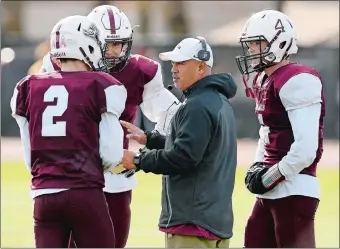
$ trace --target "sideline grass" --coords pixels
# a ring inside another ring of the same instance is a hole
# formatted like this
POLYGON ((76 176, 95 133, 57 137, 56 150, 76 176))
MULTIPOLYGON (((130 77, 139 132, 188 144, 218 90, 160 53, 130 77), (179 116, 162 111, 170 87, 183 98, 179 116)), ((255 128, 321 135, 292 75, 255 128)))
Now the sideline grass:
MULTIPOLYGON (((1 247, 34 247, 33 228, 32 211, 33 203, 29 196, 30 177, 24 166, 23 162, 19 161, 4 161, 1 166, 1 247)), ((157 226, 160 210, 160 195, 161 177, 149 174, 138 173, 139 186, 133 191, 132 210, 132 220, 130 236, 127 247, 164 247, 164 237, 163 233, 159 232, 157 226)), ((320 167, 318 173, 321 186, 322 197, 316 217, 316 229, 317 247, 330 248, 339 248, 339 169, 329 169, 320 167)), ((242 247, 244 228, 245 223, 252 207, 254 199, 252 195, 247 192, 243 184, 244 168, 238 168, 233 201, 235 217, 234 236, 231 241, 231 247, 242 247)))

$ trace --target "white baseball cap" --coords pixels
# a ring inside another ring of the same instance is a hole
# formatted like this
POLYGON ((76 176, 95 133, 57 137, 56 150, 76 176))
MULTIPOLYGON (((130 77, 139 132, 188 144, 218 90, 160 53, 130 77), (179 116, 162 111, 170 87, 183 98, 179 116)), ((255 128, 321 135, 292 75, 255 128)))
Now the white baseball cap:
MULTIPOLYGON (((196 38, 187 38, 183 40, 177 45, 176 46, 173 51, 165 52, 159 54, 159 58, 163 61, 168 61, 179 62, 186 61, 192 59, 198 60, 199 61, 203 61, 198 58, 198 51, 203 50, 203 46, 200 40, 196 38)), ((210 67, 214 66, 213 65, 213 54, 210 46, 206 43, 206 50, 210 52, 210 59, 207 61, 204 62, 210 67)), ((205 40, 202 36, 201 38, 205 40)))

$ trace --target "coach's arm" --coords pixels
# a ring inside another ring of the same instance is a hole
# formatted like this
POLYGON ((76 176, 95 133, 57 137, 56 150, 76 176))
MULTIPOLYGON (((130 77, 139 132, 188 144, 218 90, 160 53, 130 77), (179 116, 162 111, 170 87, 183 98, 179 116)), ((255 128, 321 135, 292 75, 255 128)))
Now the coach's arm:
POLYGON ((150 172, 155 174, 172 175, 189 173, 196 170, 197 167, 201 161, 205 151, 210 141, 213 128, 213 125, 207 109, 199 103, 191 103, 183 106, 179 111, 178 115, 175 116, 173 121, 178 128, 176 130, 176 134, 172 134, 166 139, 173 139, 173 143, 172 147, 168 149, 152 150, 146 153, 142 154, 138 167, 146 173, 150 172))

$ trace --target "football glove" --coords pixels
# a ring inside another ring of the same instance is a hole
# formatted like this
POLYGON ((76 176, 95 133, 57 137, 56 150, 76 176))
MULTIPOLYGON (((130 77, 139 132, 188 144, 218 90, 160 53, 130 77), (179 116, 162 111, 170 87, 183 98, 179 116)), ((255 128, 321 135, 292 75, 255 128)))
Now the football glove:
POLYGON ((267 172, 268 168, 264 168, 264 163, 262 162, 256 162, 247 170, 245 180, 245 184, 247 188, 251 193, 256 194, 263 194, 267 192, 268 191, 265 187, 262 182, 262 176, 267 172))
POLYGON ((263 162, 256 162, 248 169, 246 175, 245 179, 245 183, 247 188, 251 193, 258 194, 263 194, 270 191, 271 190, 279 183, 285 179, 283 175, 281 174, 277 164, 273 166, 270 168, 265 168, 263 162))
POLYGON ((126 170, 120 173, 120 174, 124 174, 126 178, 130 178, 132 176, 141 169, 129 169, 131 170, 126 170))

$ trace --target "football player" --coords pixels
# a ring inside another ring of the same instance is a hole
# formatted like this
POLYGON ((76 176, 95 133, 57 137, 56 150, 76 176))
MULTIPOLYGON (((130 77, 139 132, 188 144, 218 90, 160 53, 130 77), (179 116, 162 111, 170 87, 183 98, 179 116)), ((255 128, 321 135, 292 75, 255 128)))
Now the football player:
MULTIPOLYGON (((103 5, 95 8, 88 14, 88 18, 95 22, 100 30, 100 39, 102 43, 105 58, 109 73, 121 82, 127 88, 127 96, 126 107, 119 119, 132 123, 134 122, 137 109, 139 105, 142 111, 147 118, 153 122, 157 123, 158 130, 161 134, 165 134, 172 116, 179 106, 179 102, 175 96, 164 87, 162 76, 161 65, 157 62, 141 55, 131 53, 133 38, 133 29, 129 19, 124 12, 114 6, 108 5, 103 5)), ((117 174, 110 172, 105 174, 105 186, 104 190, 110 213, 115 229, 116 247, 122 248, 125 247, 129 233, 131 212, 130 208, 131 198, 131 191, 137 184, 135 175, 128 177, 123 174, 117 174)), ((129 140, 125 137, 128 133, 124 127, 124 149, 128 149, 129 140)), ((132 172, 127 172, 127 176, 132 172)))
POLYGON ((124 109, 127 94, 124 86, 117 80, 106 73, 96 72, 104 67, 99 36, 99 31, 95 24, 84 16, 72 16, 63 19, 54 26, 50 36, 51 56, 59 60, 61 69, 55 72, 29 75, 20 81, 15 88, 11 103, 12 114, 19 126, 27 170, 32 174, 31 193, 34 200, 34 209, 33 214, 34 222, 35 246, 41 248, 48 248, 67 247, 71 231, 77 247, 96 247, 115 248, 114 230, 103 191, 104 183, 104 173, 119 163, 123 153, 123 131, 119 122, 119 117, 124 109))
POLYGON ((317 165, 322 155, 323 149, 323 133, 325 109, 325 103, 321 76, 315 69, 301 64, 290 62, 290 56, 298 52, 296 26, 290 17, 278 11, 272 10, 265 10, 252 15, 245 24, 239 41, 243 49, 243 54, 235 58, 245 81, 247 96, 255 97, 256 107, 256 112, 260 125, 258 145, 254 163, 247 171, 245 179, 246 186, 250 192, 256 194, 256 200, 245 229, 244 247, 255 247, 259 248, 268 247, 315 247, 314 220, 320 197, 320 189, 316 173, 317 165), (256 72, 252 85, 252 91, 246 84, 251 72, 256 72))

